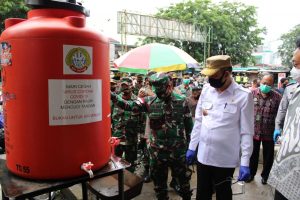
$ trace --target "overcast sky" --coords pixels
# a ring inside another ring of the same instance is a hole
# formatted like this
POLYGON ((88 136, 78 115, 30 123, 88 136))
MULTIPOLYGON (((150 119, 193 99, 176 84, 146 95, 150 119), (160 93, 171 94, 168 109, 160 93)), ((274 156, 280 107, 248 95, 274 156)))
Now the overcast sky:
MULTIPOLYGON (((117 40, 121 41, 120 35, 117 35, 117 11, 125 10, 135 12, 133 13, 148 14, 153 14, 157 12, 158 8, 167 7, 172 4, 185 1, 183 0, 112 0, 104 2, 99 0, 84 0, 84 6, 91 10, 91 15, 88 19, 88 26, 103 32, 107 35, 117 40)), ((239 1, 249 5, 253 5, 257 7, 258 21, 261 26, 266 26, 268 33, 266 37, 266 41, 273 43, 279 38, 281 34, 286 33, 296 25, 300 23, 299 17, 300 1, 298 0, 241 0, 239 1)), ((223 0, 213 0, 214 2, 223 0)), ((238 1, 236 0, 228 0, 231 1, 238 1)))

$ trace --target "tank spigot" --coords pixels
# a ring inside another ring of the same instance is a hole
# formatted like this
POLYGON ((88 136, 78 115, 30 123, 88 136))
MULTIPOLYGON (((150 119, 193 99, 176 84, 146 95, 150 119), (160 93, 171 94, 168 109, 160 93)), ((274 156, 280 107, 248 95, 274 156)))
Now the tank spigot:
POLYGON ((109 142, 111 146, 111 152, 112 156, 115 156, 115 147, 119 145, 120 143, 120 138, 116 137, 111 137, 109 140, 109 142))
POLYGON ((81 169, 88 173, 91 179, 92 178, 94 177, 93 171, 90 169, 95 165, 93 163, 89 162, 85 163, 84 162, 81 166, 81 169))

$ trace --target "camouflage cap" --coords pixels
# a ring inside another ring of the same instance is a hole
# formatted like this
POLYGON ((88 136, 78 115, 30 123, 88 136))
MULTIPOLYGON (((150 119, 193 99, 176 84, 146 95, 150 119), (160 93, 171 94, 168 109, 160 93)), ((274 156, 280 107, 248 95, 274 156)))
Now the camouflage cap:
POLYGON ((111 78, 110 81, 111 84, 117 84, 117 81, 115 79, 111 78))
POLYGON ((137 81, 143 81, 143 79, 144 79, 142 75, 137 75, 137 81))
POLYGON ((158 73, 155 71, 149 71, 147 75, 148 77, 153 76, 151 75, 158 73))
POLYGON ((121 80, 121 86, 122 84, 131 85, 132 83, 132 79, 128 77, 123 77, 121 80))
POLYGON ((157 87, 158 86, 166 85, 168 84, 170 80, 170 76, 165 73, 158 73, 151 75, 149 80, 151 84, 152 85, 157 87))

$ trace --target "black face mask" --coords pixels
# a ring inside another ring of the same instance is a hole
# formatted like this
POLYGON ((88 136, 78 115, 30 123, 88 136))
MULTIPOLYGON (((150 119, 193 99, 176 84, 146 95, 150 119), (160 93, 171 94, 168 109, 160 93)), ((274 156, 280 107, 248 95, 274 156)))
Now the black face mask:
POLYGON ((196 95, 198 96, 194 97, 195 100, 199 100, 200 95, 196 95))
POLYGON ((172 79, 173 86, 176 87, 177 80, 175 78, 173 81, 172 79))
POLYGON ((286 88, 287 84, 283 84, 283 86, 281 87, 286 88))
POLYGON ((218 79, 213 78, 209 78, 209 80, 208 80, 211 86, 215 88, 220 88, 225 84, 226 80, 222 82, 222 80, 225 74, 225 71, 224 71, 222 76, 218 79))
POLYGON ((110 88, 111 92, 115 92, 116 91, 116 87, 112 87, 110 88))
POLYGON ((154 87, 154 85, 152 88, 154 92, 159 99, 165 99, 168 95, 168 90, 167 86, 158 86, 154 87))
POLYGON ((124 90, 123 93, 124 96, 129 96, 131 93, 131 91, 129 90, 124 90))

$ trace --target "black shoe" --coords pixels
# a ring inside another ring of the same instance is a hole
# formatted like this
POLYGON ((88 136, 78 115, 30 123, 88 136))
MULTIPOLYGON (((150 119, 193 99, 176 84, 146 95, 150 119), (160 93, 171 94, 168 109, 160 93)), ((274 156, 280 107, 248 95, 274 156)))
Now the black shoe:
POLYGON ((244 182, 248 183, 252 182, 254 180, 254 176, 251 176, 244 182))
POLYGON ((170 187, 174 189, 174 191, 178 194, 180 191, 180 187, 175 179, 172 179, 169 185, 170 187))
POLYGON ((147 176, 144 176, 144 183, 148 183, 151 182, 151 179, 149 175, 145 175, 147 176))
POLYGON ((267 179, 262 177, 261 182, 264 186, 265 185, 267 184, 267 179))
POLYGON ((144 183, 148 183, 151 182, 150 172, 149 167, 145 167, 145 169, 142 176, 144 181, 144 183))

